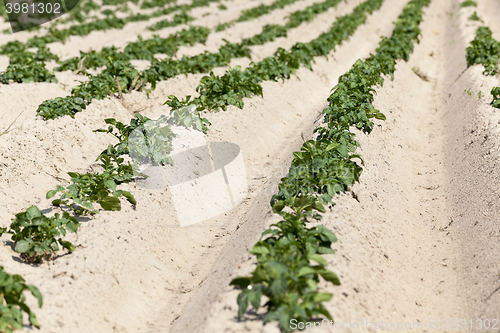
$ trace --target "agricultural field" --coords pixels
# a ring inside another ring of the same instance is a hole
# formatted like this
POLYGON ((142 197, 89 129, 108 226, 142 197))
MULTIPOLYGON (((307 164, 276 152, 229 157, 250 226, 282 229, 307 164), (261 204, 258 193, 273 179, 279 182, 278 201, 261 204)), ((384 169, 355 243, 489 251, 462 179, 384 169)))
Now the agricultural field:
POLYGON ((23 9, 0 2, 0 309, 0 332, 290 332, 298 330, 336 332, 496 332, 500 325, 500 1, 489 0, 81 0, 66 15, 30 29, 9 24, 9 11, 23 9))

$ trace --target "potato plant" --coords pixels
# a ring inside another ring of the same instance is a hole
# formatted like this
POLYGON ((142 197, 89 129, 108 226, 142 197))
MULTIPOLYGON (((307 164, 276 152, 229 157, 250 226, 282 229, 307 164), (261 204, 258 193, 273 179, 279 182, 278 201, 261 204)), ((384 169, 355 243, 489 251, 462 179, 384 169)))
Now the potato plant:
POLYGON ((58 185, 56 189, 47 192, 47 199, 51 198, 60 193, 60 197, 52 201, 53 205, 66 207, 72 210, 79 215, 97 214, 99 210, 93 205, 98 202, 102 209, 110 211, 117 211, 121 210, 121 206, 120 197, 125 197, 132 205, 136 205, 136 201, 134 197, 130 192, 117 189, 117 186, 123 183, 130 182, 133 175, 132 165, 123 163, 124 159, 113 155, 101 154, 99 157, 100 165, 105 170, 101 173, 90 173, 82 174, 74 172, 67 173, 71 178, 72 184, 66 187, 58 185))
POLYGON ((75 246, 71 243, 62 239, 66 234, 67 231, 76 233, 80 224, 76 218, 71 216, 67 211, 62 214, 57 213, 52 217, 48 217, 42 213, 37 206, 32 206, 25 211, 17 214, 9 229, 2 228, 1 233, 7 233, 12 234, 12 239, 15 243, 15 251, 21 254, 22 258, 31 263, 38 263, 44 260, 52 260, 59 250, 59 245, 71 252, 75 251, 75 246))
POLYGON ((28 315, 30 325, 37 327, 41 327, 35 315, 25 302, 26 298, 24 291, 28 291, 37 299, 39 308, 43 306, 43 300, 40 291, 34 286, 26 284, 24 279, 19 275, 12 275, 5 272, 3 266, 0 266, 0 332, 11 333, 17 329, 23 329, 23 312, 28 315))

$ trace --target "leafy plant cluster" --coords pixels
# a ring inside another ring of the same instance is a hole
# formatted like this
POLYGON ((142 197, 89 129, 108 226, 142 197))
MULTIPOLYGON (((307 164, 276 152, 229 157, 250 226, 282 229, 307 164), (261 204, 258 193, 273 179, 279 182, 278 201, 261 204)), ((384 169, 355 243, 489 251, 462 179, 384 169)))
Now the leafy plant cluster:
POLYGON ((148 1, 143 1, 141 5, 141 9, 148 9, 158 7, 164 7, 168 5, 177 3, 177 0, 152 0, 148 1))
MULTIPOLYGON (((499 66, 500 62, 500 42, 493 38, 491 30, 487 26, 482 26, 477 29, 475 38, 466 49, 466 58, 468 67, 478 64, 482 64, 485 70, 483 72, 484 75, 491 75, 500 74, 499 66)), ((500 108, 500 87, 493 87, 491 91, 493 98, 491 105, 496 108, 500 108)))
POLYGON ((39 207, 33 206, 25 211, 17 214, 9 229, 3 228, 2 233, 6 233, 13 234, 12 239, 15 243, 15 251, 21 254, 22 258, 31 263, 39 263, 43 259, 52 259, 59 250, 59 245, 67 249, 71 252, 75 250, 74 245, 69 242, 62 239, 61 236, 65 236, 67 231, 75 233, 80 225, 78 220, 67 212, 65 212, 61 215, 57 213, 52 217, 48 217, 40 211, 39 207))
POLYGON ((194 18, 190 16, 184 11, 183 11, 179 14, 175 14, 173 19, 171 20, 162 20, 156 23, 149 27, 148 26, 148 30, 153 31, 157 31, 167 27, 171 27, 183 24, 185 24, 194 20, 194 18))
POLYGON ((262 295, 266 297, 264 323, 278 319, 281 331, 291 332, 290 320, 295 319, 299 322, 305 322, 320 315, 332 319, 322 302, 331 300, 332 294, 318 292, 319 277, 334 284, 340 284, 336 274, 326 269, 327 263, 322 254, 334 253, 330 245, 337 240, 335 235, 321 225, 308 228, 307 224, 311 219, 320 220, 325 204, 332 203, 332 197, 337 193, 348 190, 359 178, 362 169, 351 159, 360 157, 354 153, 358 144, 350 130, 353 125, 369 134, 373 127, 372 118, 386 119, 372 104, 375 85, 383 85, 382 75, 389 75, 393 78, 396 60, 407 60, 420 33, 419 24, 422 20, 422 8, 429 4, 431 0, 411 0, 400 15, 390 38, 382 38, 376 53, 364 61, 358 60, 349 72, 341 76, 328 100, 329 106, 324 110, 326 127, 316 129, 317 139, 305 142, 300 152, 296 152, 288 175, 282 179, 278 193, 271 198, 272 211, 281 215, 283 220, 264 231, 260 241, 256 243, 251 252, 257 256, 257 265, 254 272, 248 277, 237 277, 230 283, 242 289, 238 297, 239 310, 238 317, 242 317, 250 304, 256 309, 260 308, 262 295))
POLYGON ((460 4, 460 7, 477 7, 477 3, 474 1, 470 0, 466 0, 460 4))
POLYGON ((19 275, 6 273, 2 265, 0 267, 0 332, 11 333, 17 329, 23 329, 23 312, 28 315, 30 324, 36 327, 41 327, 34 312, 33 313, 26 303, 26 297, 23 291, 28 291, 37 299, 39 308, 43 306, 43 299, 39 290, 34 286, 26 284, 24 279, 19 275))
POLYGON ((117 5, 124 4, 130 1, 131 2, 135 4, 138 4, 139 2, 139 0, 103 0, 103 5, 112 5, 116 6, 117 5))
POLYGON ((5 55, 9 57, 9 65, 3 73, 0 73, 0 83, 7 84, 11 82, 23 83, 32 82, 57 82, 57 80, 53 73, 45 68, 45 61, 58 60, 58 57, 52 53, 45 47, 39 48, 36 54, 32 52, 28 52, 25 45, 23 43, 16 41, 12 41, 0 47, 0 54, 5 55))
POLYGON ((89 80, 71 89, 71 96, 60 97, 42 102, 37 109, 37 115, 42 116, 46 119, 54 119, 66 115, 68 115, 74 118, 75 113, 82 111, 94 99, 101 100, 113 93, 118 93, 123 90, 129 91, 142 89, 145 81, 141 79, 141 75, 129 61, 117 60, 109 57, 106 68, 100 73, 95 75, 85 72, 89 80))
POLYGON ((126 125, 113 118, 105 119, 105 123, 109 125, 107 129, 98 129, 93 132, 102 132, 113 135, 119 141, 114 145, 109 145, 107 149, 102 152, 100 156, 111 156, 116 159, 120 159, 124 155, 131 157, 135 165, 140 164, 172 164, 173 162, 169 156, 173 148, 172 143, 172 139, 176 136, 171 127, 175 122, 172 118, 163 116, 156 120, 152 120, 137 113, 135 118, 131 119, 130 124, 126 125))
POLYGON ((492 36, 491 30, 487 26, 482 26, 477 29, 475 38, 466 49, 466 54, 467 66, 469 67, 476 64, 482 64, 485 69, 483 74, 488 75, 494 75, 499 73, 500 42, 496 41, 492 36))
POLYGON ((221 24, 216 27, 216 31, 222 31, 238 22, 253 20, 259 17, 267 14, 272 11, 276 9, 281 9, 287 6, 296 2, 298 0, 277 0, 269 5, 261 4, 259 6, 246 10, 244 10, 238 19, 234 20, 221 24))

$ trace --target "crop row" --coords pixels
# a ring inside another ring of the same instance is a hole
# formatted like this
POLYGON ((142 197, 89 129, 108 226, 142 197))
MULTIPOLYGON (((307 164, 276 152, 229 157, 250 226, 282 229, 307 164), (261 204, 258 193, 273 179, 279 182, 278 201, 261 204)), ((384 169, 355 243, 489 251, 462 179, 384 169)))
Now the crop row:
MULTIPOLYGON (((500 42, 493 38, 491 30, 487 26, 482 26, 477 29, 475 38, 466 49, 466 54, 467 66, 469 67, 476 64, 480 64, 484 66, 483 75, 493 75, 500 74, 499 63, 500 65, 500 42)), ((492 87, 491 94, 493 99, 490 104, 494 107, 500 109, 500 87, 492 87)), ((473 1, 469 1, 469 3, 474 3, 473 1)), ((477 17, 476 13, 473 14, 477 17)))
POLYGON ((319 220, 325 211, 324 205, 332 203, 333 196, 350 188, 359 179, 362 169, 353 159, 361 157, 354 152, 359 145, 350 129, 352 125, 368 134, 373 128, 372 118, 384 120, 385 116, 373 107, 374 88, 384 82, 382 75, 390 75, 393 80, 396 61, 400 59, 407 61, 420 32, 419 25, 422 19, 423 7, 429 4, 431 0, 412 0, 407 5, 397 21, 391 37, 382 39, 376 53, 364 61, 358 60, 348 72, 340 77, 334 91, 328 99, 329 106, 323 110, 326 126, 315 129, 318 138, 304 143, 300 151, 295 153, 288 175, 282 179, 278 193, 271 198, 272 211, 281 215, 283 219, 266 230, 250 252, 257 256, 257 265, 254 272, 248 277, 237 277, 230 283, 242 289, 237 301, 239 305, 238 318, 242 317, 250 303, 256 310, 260 309, 262 296, 266 296, 264 323, 277 320, 282 331, 288 332, 292 330, 290 323, 294 319, 308 327, 306 323, 312 318, 322 315, 332 320, 331 315, 322 303, 331 299, 333 294, 318 292, 319 276, 334 284, 340 284, 337 276, 326 268, 327 262, 322 255, 332 253, 331 244, 336 241, 335 235, 323 226, 306 227, 314 219, 319 220))
POLYGON ((224 23, 220 24, 216 27, 216 31, 222 31, 238 22, 240 22, 252 20, 261 16, 267 14, 276 9, 280 9, 285 7, 296 2, 298 0, 278 0, 269 5, 262 4, 256 7, 243 11, 241 16, 238 19, 224 23))
MULTIPOLYGON (((181 74, 206 73, 216 67, 227 66, 233 58, 250 57, 250 51, 246 45, 263 44, 273 40, 277 37, 286 36, 287 26, 268 25, 263 28, 263 32, 245 40, 238 44, 226 42, 226 44, 220 47, 218 52, 208 52, 190 57, 184 56, 178 60, 168 58, 161 60, 153 59, 149 68, 139 73, 128 61, 111 56, 106 59, 107 66, 100 74, 96 75, 87 74, 90 80, 73 89, 70 96, 43 101, 36 113, 47 119, 54 119, 61 116, 68 115, 72 116, 86 107, 93 99, 103 99, 111 93, 115 93, 120 90, 125 93, 134 89, 142 89, 148 82, 154 90, 158 81, 163 81, 181 74), (283 27, 283 29, 275 29, 275 27, 283 27), (142 84, 137 88, 137 82, 142 84), (268 27, 273 28, 268 31, 268 27)), ((301 13, 309 12, 312 5, 302 10, 291 14, 289 20, 294 22, 292 26, 297 26, 304 22, 309 22, 317 13, 313 15, 301 15, 301 13)), ((342 0, 325 0, 322 4, 323 11, 337 4, 342 0)), ((339 36, 343 36, 346 32, 341 32, 339 36)))

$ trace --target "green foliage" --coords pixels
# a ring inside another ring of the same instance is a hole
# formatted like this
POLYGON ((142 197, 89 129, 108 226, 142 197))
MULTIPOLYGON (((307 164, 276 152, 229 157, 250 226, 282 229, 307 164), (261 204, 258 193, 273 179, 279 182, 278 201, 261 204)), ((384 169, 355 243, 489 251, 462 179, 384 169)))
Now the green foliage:
POLYGON ((113 135, 119 142, 113 146, 109 145, 107 149, 102 152, 101 155, 111 155, 118 157, 123 155, 134 156, 135 160, 134 163, 153 162, 157 164, 171 164, 172 161, 169 155, 172 150, 172 139, 176 136, 172 131, 168 121, 164 115, 156 120, 152 120, 139 114, 135 114, 136 118, 132 118, 129 125, 124 124, 113 118, 105 119, 105 123, 109 125, 107 129, 102 129, 94 130, 94 132, 103 132, 113 135), (138 133, 137 129, 139 129, 141 135, 136 135, 131 137, 131 133, 138 133))
POLYGON ((25 44, 19 41, 11 41, 1 46, 0 47, 0 54, 5 55, 10 57, 13 54, 25 51, 26 49, 27 48, 25 44))
POLYGON ((37 109, 37 115, 49 119, 54 119, 63 116, 68 115, 73 118, 76 113, 86 109, 86 106, 94 99, 100 100, 106 98, 109 94, 119 92, 117 80, 124 91, 132 90, 132 84, 134 84, 141 78, 138 71, 131 65, 129 61, 108 57, 106 67, 99 75, 93 75, 85 72, 89 80, 72 89, 71 96, 64 97, 60 97, 42 102, 37 109))
POLYGON ((219 10, 227 10, 227 8, 224 4, 220 4, 218 7, 219 10))
POLYGON ((492 97, 493 95, 493 100, 491 103, 492 106, 496 108, 500 109, 500 87, 493 87, 491 91, 492 97))
MULTIPOLYGON (((478 28, 475 39, 471 41, 470 45, 466 50, 467 53, 466 58, 468 67, 477 64, 482 64, 485 70, 483 72, 484 75, 494 75, 500 73, 499 67, 500 59, 500 42, 494 39, 491 30, 487 27, 483 26, 478 28)), ((491 105, 496 108, 500 108, 500 87, 493 87, 491 91, 493 98, 491 105)))
POLYGON ((476 12, 474 12, 469 18, 469 20, 476 21, 482 21, 478 16, 476 12))
POLYGON ((469 67, 476 64, 482 64, 485 69, 483 74, 488 75, 492 75, 499 73, 499 69, 500 43, 493 38, 491 30, 487 27, 482 26, 477 29, 475 38, 466 49, 466 53, 467 66, 469 67))
POLYGON ((44 259, 51 259, 56 255, 59 250, 59 245, 71 252, 75 250, 74 245, 68 241, 64 241, 60 236, 65 236, 67 231, 76 233, 80 224, 76 218, 71 216, 66 211, 61 215, 57 213, 52 217, 45 216, 36 206, 32 206, 25 211, 17 214, 15 219, 10 226, 8 233, 13 234, 12 239, 15 243, 15 251, 20 253, 25 260, 32 263, 38 263, 44 259))
POLYGON ((103 5, 112 5, 117 6, 115 5, 125 4, 130 1, 131 2, 135 3, 133 4, 138 4, 139 0, 103 0, 103 5))
POLYGON ((257 256, 258 264, 250 277, 238 277, 232 280, 231 284, 243 289, 238 298, 239 311, 238 316, 239 320, 247 310, 249 303, 257 310, 261 305, 261 296, 265 296, 269 299, 265 305, 267 312, 264 318, 264 324, 277 319, 282 330, 290 333, 290 320, 296 319, 300 322, 323 315, 331 320, 331 316, 326 308, 322 303, 331 299, 332 294, 320 292, 318 290, 319 277, 336 285, 341 284, 335 273, 326 269, 327 263, 321 254, 332 253, 331 244, 337 240, 332 232, 321 225, 317 227, 307 228, 305 224, 305 215, 300 212, 287 219, 279 222, 264 232, 261 239, 250 252, 257 256), (311 261, 317 263, 312 266, 311 261))
POLYGON ((95 69, 106 65, 110 57, 114 59, 123 61, 137 59, 153 60, 155 54, 161 53, 165 53, 172 57, 178 51, 179 46, 190 45, 197 43, 205 43, 207 37, 210 32, 209 28, 199 27, 192 27, 185 29, 170 35, 166 38, 162 38, 156 35, 149 39, 143 40, 141 36, 138 37, 138 41, 129 43, 121 53, 116 47, 105 47, 100 52, 94 51, 86 53, 81 51, 79 57, 74 57, 66 60, 61 63, 60 67, 55 68, 56 71, 75 70, 87 69, 90 68, 95 69))
MULTIPOLYGON (((193 104, 197 105, 198 111, 207 110, 218 111, 219 109, 226 110, 228 105, 233 105, 243 109, 243 102, 242 98, 248 98, 255 95, 262 96, 262 88, 247 72, 241 71, 239 66, 229 70, 221 77, 214 75, 212 71, 209 76, 202 77, 200 83, 196 89, 201 95, 190 102, 188 98, 181 102, 183 106, 193 104)), ((169 99, 165 104, 173 107, 173 102, 169 99)))
POLYGON ((147 9, 157 7, 164 7, 167 5, 178 2, 176 1, 178 0, 152 0, 148 1, 143 1, 141 5, 141 9, 147 9))
POLYGON ((276 9, 283 8, 287 6, 296 2, 298 0, 277 0, 269 5, 261 4, 253 8, 247 9, 249 10, 244 10, 238 19, 221 24, 216 27, 216 31, 222 31, 238 22, 241 22, 251 20, 267 14, 276 9))
POLYGON ((354 135, 346 130, 333 130, 328 136, 324 136, 317 141, 311 140, 304 143, 300 152, 295 152, 293 161, 288 174, 279 185, 279 190, 277 194, 272 197, 271 203, 283 202, 298 197, 306 197, 311 194, 320 195, 320 200, 323 204, 332 203, 331 199, 338 193, 348 190, 354 183, 358 181, 362 170, 352 159, 357 158, 362 159, 359 155, 353 153, 359 145, 354 139, 354 135))
POLYGON ((0 17, 4 18, 4 20, 8 21, 8 15, 6 11, 5 4, 3 0, 0 0, 0 17))
POLYGON ((86 105, 85 100, 79 97, 69 96, 65 97, 57 97, 54 99, 46 100, 40 104, 37 110, 37 116, 42 116, 45 120, 54 119, 67 115, 74 118, 75 113, 79 112, 86 109, 86 105))
POLYGON ((283 7, 293 4, 298 0, 278 0, 273 2, 273 3, 269 5, 261 4, 259 6, 246 10, 245 9, 237 20, 237 22, 249 21, 259 17, 267 14, 276 9, 285 8, 283 7))
MULTIPOLYGON (((85 36, 89 34, 93 31, 103 31, 111 29, 122 29, 127 23, 132 22, 147 21, 153 18, 169 14, 176 11, 181 11, 181 13, 175 15, 173 21, 161 21, 162 23, 158 23, 158 27, 164 23, 163 27, 184 24, 193 20, 186 12, 193 8, 207 6, 212 2, 218 2, 221 0, 195 0, 191 5, 184 5, 174 6, 158 10, 150 14, 133 14, 125 18, 118 18, 114 15, 101 19, 96 19, 85 23, 85 17, 72 10, 71 12, 75 13, 75 17, 79 17, 80 24, 73 25, 67 28, 59 30, 52 26, 48 29, 48 33, 43 36, 35 36, 30 38, 26 44, 29 47, 42 47, 49 43, 58 42, 64 43, 70 36, 85 36)), ((91 1, 87 11, 94 9, 100 9, 100 7, 95 8, 95 4, 91 1)))
MULTIPOLYGON (((167 58, 160 61, 153 58, 150 67, 141 73, 140 78, 151 85, 151 89, 155 89, 157 81, 166 80, 180 74, 197 73, 208 73, 215 67, 227 66, 233 58, 250 57, 250 51, 245 44, 258 44, 257 40, 250 43, 244 41, 240 44, 226 42, 216 53, 207 52, 191 57, 184 56, 178 60, 167 58)), ((201 28, 191 28, 173 36, 169 36, 166 41, 155 36, 151 40, 132 43, 125 49, 124 53, 120 53, 115 49, 104 49, 102 55, 96 52, 82 53, 80 57, 67 60, 57 70, 92 68, 100 67, 108 60, 103 57, 111 57, 117 60, 124 61, 128 58, 148 58, 157 52, 174 52, 174 46, 170 47, 174 43, 181 46, 185 42, 191 44, 195 42, 204 42, 209 31, 201 28)), ((323 36, 323 40, 314 44, 313 48, 321 52, 311 53, 311 47, 304 49, 305 44, 297 44, 288 54, 285 50, 280 53, 280 60, 268 58, 251 68, 245 70, 245 75, 258 75, 257 79, 274 80, 289 78, 293 71, 300 66, 300 59, 305 60, 304 64, 310 68, 310 63, 315 55, 325 55, 331 49, 332 37, 335 44, 339 43, 350 35, 344 31, 347 27, 344 23, 328 34, 323 36), (338 33, 340 38, 335 37, 338 33)), ((92 94, 88 90, 94 91, 99 98, 103 98, 111 91, 116 92, 116 86, 111 78, 101 76, 92 76, 86 87, 79 87, 73 90, 81 94, 62 98, 45 101, 39 106, 37 114, 43 116, 47 119, 53 119, 59 116, 68 115, 73 116, 77 112, 83 110, 92 99, 92 94), (93 84, 92 80, 100 80, 99 84, 93 84), (91 89, 87 87, 97 86, 91 89)), ((178 117, 183 115, 191 119, 190 123, 205 130, 208 122, 198 116, 192 117, 186 112, 173 112, 178 117)), ((315 12, 326 11, 329 7, 337 4, 341 0, 326 0, 320 7, 316 6, 315 12)), ((222 98, 241 106, 241 100, 230 94, 222 98)), ((263 33, 277 30, 279 26, 268 26, 269 31, 264 28, 263 33)), ((184 123, 184 118, 174 118, 180 124, 184 123)), ((136 77, 128 78, 127 82, 132 82, 136 77)), ((296 21, 292 26, 296 26, 301 23, 296 21)), ((202 5, 202 1, 192 5, 202 5)), ((180 102, 179 107, 186 105, 180 102)), ((371 8, 365 8, 369 11, 376 7, 371 8)))
POLYGON ((92 205, 97 202, 103 210, 116 211, 121 210, 121 206, 120 197, 125 197, 131 204, 136 205, 136 200, 130 192, 117 189, 117 186, 126 182, 130 182, 133 175, 132 164, 124 164, 124 159, 113 155, 101 154, 98 159, 101 163, 104 172, 95 174, 91 173, 82 174, 74 172, 67 173, 71 178, 72 184, 65 188, 59 185, 56 189, 47 192, 47 199, 51 198, 60 193, 60 197, 52 201, 53 205, 66 207, 72 210, 79 215, 97 214, 99 210, 92 205))
POLYGON ((26 284, 24 279, 19 275, 12 275, 5 272, 3 266, 0 266, 0 332, 11 333, 16 329, 23 330, 23 312, 28 314, 30 324, 36 327, 41 327, 35 315, 25 302, 26 298, 24 291, 29 291, 37 299, 39 308, 43 306, 43 300, 40 291, 34 286, 26 284))
POLYGON ((149 27, 148 26, 148 30, 153 31, 157 31, 167 27, 177 26, 178 25, 185 24, 194 20, 194 18, 190 16, 185 12, 184 11, 179 14, 175 14, 173 19, 171 21, 169 20, 164 20, 160 21, 149 27))
POLYGON ((297 27, 303 23, 312 21, 316 15, 326 12, 329 8, 337 6, 340 0, 326 0, 320 3, 316 3, 303 9, 290 14, 288 21, 284 26, 272 24, 264 26, 262 33, 256 35, 252 37, 243 40, 242 44, 247 46, 256 45, 262 45, 279 37, 286 37, 289 30, 297 27))
POLYGON ((0 83, 7 84, 11 81, 18 83, 37 82, 51 82, 55 83, 58 82, 54 74, 45 68, 45 62, 37 60, 37 56, 42 56, 47 55, 42 53, 36 55, 30 52, 23 51, 22 53, 13 53, 10 60, 10 64, 4 72, 0 74, 0 83))
POLYGON ((463 2, 460 5, 460 7, 468 7, 470 6, 477 7, 477 3, 475 1, 469 0, 467 0, 463 2))

